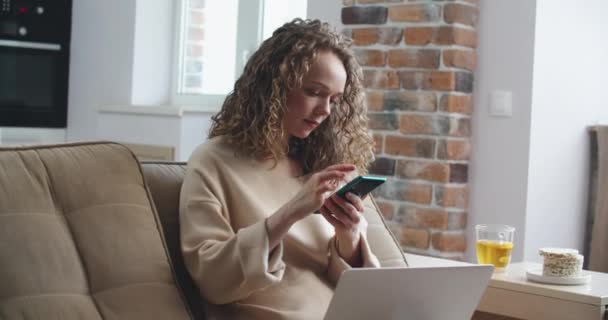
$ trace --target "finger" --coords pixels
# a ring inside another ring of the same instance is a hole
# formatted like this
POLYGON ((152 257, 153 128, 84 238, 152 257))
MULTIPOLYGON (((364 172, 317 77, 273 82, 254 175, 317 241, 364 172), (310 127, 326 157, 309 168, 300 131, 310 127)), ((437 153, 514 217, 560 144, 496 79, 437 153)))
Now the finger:
POLYGON ((343 223, 338 220, 331 214, 327 208, 323 206, 323 207, 319 208, 322 215, 334 228, 339 229, 345 229, 346 227, 343 223))
POLYGON ((333 196, 331 197, 325 201, 324 205, 333 216, 342 223, 345 227, 350 228, 354 227, 354 223, 353 221, 350 217, 348 213, 344 212, 344 210, 338 205, 334 202, 333 197, 333 196))
POLYGON ((364 208, 363 199, 356 195, 350 192, 349 191, 346 195, 347 199, 349 200, 352 205, 354 205, 357 210, 357 211, 362 212, 364 211, 364 208))
POLYGON ((319 193, 330 193, 324 198, 327 198, 334 192, 338 189, 339 185, 340 184, 331 181, 327 181, 324 183, 317 189, 319 193))
POLYGON ((353 164, 335 164, 337 165, 332 165, 327 167, 325 170, 329 170, 331 171, 336 170, 344 172, 348 172, 352 171, 356 169, 356 166, 353 164))
POLYGON ((331 196, 331 200, 337 204, 342 210, 343 212, 347 217, 349 219, 354 223, 358 223, 360 219, 359 214, 356 207, 352 204, 349 202, 343 199, 339 196, 335 194, 331 196))
POLYGON ((330 180, 342 179, 345 177, 345 173, 340 171, 334 170, 332 171, 322 171, 318 173, 317 174, 317 178, 319 182, 324 182, 330 180))

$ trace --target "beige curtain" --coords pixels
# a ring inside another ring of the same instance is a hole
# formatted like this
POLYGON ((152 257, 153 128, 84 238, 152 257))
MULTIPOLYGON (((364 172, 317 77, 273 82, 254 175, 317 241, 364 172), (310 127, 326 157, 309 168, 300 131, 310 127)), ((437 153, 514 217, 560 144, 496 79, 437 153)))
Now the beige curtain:
POLYGON ((589 254, 587 258, 589 262, 588 266, 589 270, 604 272, 608 272, 608 126, 596 126, 591 129, 592 152, 591 157, 591 180, 589 213, 591 222, 591 229, 589 250, 589 254))

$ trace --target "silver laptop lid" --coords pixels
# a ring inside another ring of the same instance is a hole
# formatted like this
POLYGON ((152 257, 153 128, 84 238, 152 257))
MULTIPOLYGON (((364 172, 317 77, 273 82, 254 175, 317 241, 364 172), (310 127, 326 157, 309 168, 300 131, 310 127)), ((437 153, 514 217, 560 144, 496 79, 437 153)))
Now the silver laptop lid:
POLYGON ((488 265, 470 265, 466 266, 421 268, 367 268, 349 269, 342 274, 324 320, 368 320, 372 319, 401 320, 413 319, 417 320, 436 319, 470 319, 479 302, 493 272, 493 267, 488 265))

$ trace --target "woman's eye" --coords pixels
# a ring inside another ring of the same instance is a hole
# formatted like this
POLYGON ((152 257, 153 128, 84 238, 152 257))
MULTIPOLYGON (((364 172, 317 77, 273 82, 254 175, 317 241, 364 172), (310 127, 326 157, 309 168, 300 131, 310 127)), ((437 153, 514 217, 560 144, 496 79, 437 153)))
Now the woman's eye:
POLYGON ((307 92, 306 93, 311 96, 318 96, 322 93, 319 90, 309 89, 305 91, 307 92))

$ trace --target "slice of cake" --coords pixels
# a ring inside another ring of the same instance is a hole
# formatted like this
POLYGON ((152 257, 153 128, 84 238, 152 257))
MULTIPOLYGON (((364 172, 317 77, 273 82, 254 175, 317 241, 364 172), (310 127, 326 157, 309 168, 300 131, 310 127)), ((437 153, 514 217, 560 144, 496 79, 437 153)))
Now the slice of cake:
POLYGON ((577 277, 581 276, 582 268, 584 257, 577 252, 579 251, 574 249, 554 248, 539 248, 539 253, 543 258, 543 276, 566 277, 577 277))

